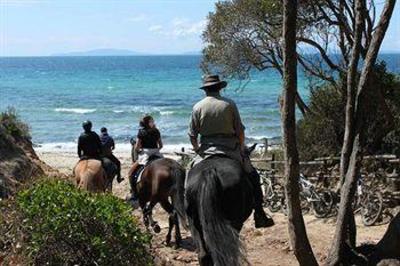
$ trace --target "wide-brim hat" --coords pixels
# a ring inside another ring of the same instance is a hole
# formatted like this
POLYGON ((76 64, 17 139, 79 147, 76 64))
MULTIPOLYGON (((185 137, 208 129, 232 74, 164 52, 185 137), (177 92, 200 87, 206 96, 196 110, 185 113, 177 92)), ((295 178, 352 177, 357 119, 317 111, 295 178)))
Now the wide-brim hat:
POLYGON ((221 81, 219 77, 219 75, 208 75, 203 78, 203 86, 199 88, 203 90, 212 87, 216 87, 220 89, 224 88, 227 86, 227 82, 225 81, 221 81))

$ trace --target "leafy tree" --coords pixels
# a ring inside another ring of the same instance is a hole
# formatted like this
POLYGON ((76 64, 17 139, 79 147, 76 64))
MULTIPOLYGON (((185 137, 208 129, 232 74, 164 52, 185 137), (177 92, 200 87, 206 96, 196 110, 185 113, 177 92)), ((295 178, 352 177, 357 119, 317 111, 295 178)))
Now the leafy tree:
MULTIPOLYGON (((228 77, 242 79, 249 79, 252 69, 263 70, 273 67, 284 76, 284 92, 282 98, 283 143, 286 154, 286 164, 287 190, 291 187, 297 167, 297 153, 294 127, 291 123, 294 115, 291 111, 293 96, 304 115, 308 113, 308 109, 301 100, 296 91, 296 74, 292 67, 296 65, 296 60, 310 77, 318 82, 327 82, 340 92, 345 101, 344 133, 340 167, 342 191, 337 226, 328 261, 330 265, 337 265, 345 262, 354 251, 355 245, 355 223, 351 208, 351 200, 354 195, 354 189, 359 169, 359 162, 364 146, 365 133, 364 126, 369 122, 364 115, 369 112, 368 98, 372 96, 380 99, 379 103, 387 122, 393 121, 393 116, 384 96, 383 90, 374 88, 375 67, 379 50, 393 12, 395 0, 387 0, 377 21, 375 1, 355 0, 303 0, 297 5, 296 1, 283 1, 283 7, 280 1, 266 0, 233 0, 216 3, 216 12, 209 14, 209 22, 203 36, 207 45, 203 52, 204 59, 202 64, 204 71, 217 71, 228 77), (293 37, 297 44, 298 52, 288 49, 287 43, 293 43, 293 37), (288 9, 295 18, 288 19, 288 9), (293 57, 289 64, 288 57, 293 57), (287 32, 293 34, 288 38, 287 32)), ((289 220, 295 236, 291 235, 291 239, 304 239, 301 223, 302 219, 296 213, 296 189, 288 200, 292 206, 289 220)), ((300 264, 304 264, 304 257, 297 256, 300 264)), ((311 256, 308 248, 305 250, 311 256)))
MULTIPOLYGON (((310 89, 309 107, 310 111, 309 115, 299 120, 297 124, 297 134, 300 156, 301 160, 311 160, 314 158, 324 156, 335 156, 340 153, 343 144, 346 98, 335 87, 328 83, 310 89)), ((398 138, 400 129, 399 125, 400 121, 400 77, 387 72, 385 64, 382 62, 375 66, 373 85, 376 89, 382 90, 386 102, 389 109, 393 116, 389 121, 385 119, 384 109, 379 107, 381 99, 372 95, 368 97, 370 109, 377 111, 369 113, 365 127, 366 132, 365 145, 365 150, 366 154, 392 153, 400 155, 398 148, 398 138)), ((342 79, 342 83, 347 81, 342 79)))

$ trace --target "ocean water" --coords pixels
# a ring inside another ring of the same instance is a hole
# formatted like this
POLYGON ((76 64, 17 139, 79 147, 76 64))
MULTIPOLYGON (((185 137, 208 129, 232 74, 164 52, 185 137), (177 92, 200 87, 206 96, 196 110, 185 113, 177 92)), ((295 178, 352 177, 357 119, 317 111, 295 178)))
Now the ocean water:
MULTIPOLYGON (((97 132, 103 126, 108 128, 111 135, 115 137, 117 143, 128 147, 129 138, 136 135, 140 118, 145 114, 153 114, 167 147, 188 146, 187 128, 192 106, 203 97, 203 91, 197 88, 201 86, 200 56, 121 56, 119 57, 30 57, 0 58, 0 111, 4 110, 9 106, 14 107, 20 115, 31 127, 33 142, 47 149, 74 149, 81 130, 81 122, 87 119, 92 121, 97 132)), ((271 70, 255 74, 244 90, 238 90, 238 83, 231 82, 223 94, 235 100, 239 108, 249 141, 255 141, 265 137, 271 138, 280 136, 280 119, 278 99, 281 89, 281 78, 277 72, 271 70)), ((390 70, 400 73, 400 55, 383 55, 390 70)), ((303 74, 299 72, 299 92, 307 99, 307 80, 303 74)))

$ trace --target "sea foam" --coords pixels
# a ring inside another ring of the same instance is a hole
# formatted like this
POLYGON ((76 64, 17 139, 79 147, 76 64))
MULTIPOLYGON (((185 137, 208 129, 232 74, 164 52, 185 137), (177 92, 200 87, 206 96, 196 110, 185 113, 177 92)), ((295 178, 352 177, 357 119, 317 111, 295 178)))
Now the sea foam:
MULTIPOLYGON (((38 152, 44 152, 65 153, 76 153, 77 149, 77 142, 66 142, 64 143, 58 142, 54 143, 49 143, 35 144, 35 150, 38 152)), ((182 143, 180 144, 166 144, 161 151, 163 153, 167 153, 172 154, 176 152, 181 152, 182 150, 187 151, 191 150, 191 145, 188 143, 182 143)), ((125 154, 130 153, 132 148, 131 144, 126 142, 120 143, 117 142, 115 152, 117 154, 125 154)))
POLYGON ((55 111, 57 112, 68 113, 72 113, 83 114, 92 113, 96 111, 96 109, 92 109, 76 108, 56 108, 55 111))

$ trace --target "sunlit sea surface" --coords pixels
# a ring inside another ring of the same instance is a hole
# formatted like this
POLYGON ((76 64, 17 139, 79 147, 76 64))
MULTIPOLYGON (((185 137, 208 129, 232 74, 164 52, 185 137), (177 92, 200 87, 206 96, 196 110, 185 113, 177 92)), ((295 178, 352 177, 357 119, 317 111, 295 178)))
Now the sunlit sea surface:
MULTIPOLYGON (((103 126, 107 127, 119 145, 129 147, 129 138, 136 135, 140 117, 148 113, 153 115, 167 147, 172 148, 188 145, 187 128, 192 106, 203 97, 203 91, 198 89, 201 85, 200 56, 121 56, 119 57, 30 57, 0 58, 0 111, 4 110, 9 106, 15 107, 19 114, 31 126, 33 142, 45 149, 74 149, 77 138, 81 131, 81 121, 88 119, 92 121, 97 132, 103 126)), ((276 71, 269 70, 261 73, 255 73, 250 81, 244 89, 238 90, 238 83, 230 82, 228 88, 222 93, 237 102, 246 130, 248 141, 253 142, 265 137, 271 138, 280 136, 280 118, 278 100, 281 88, 281 77, 276 71)), ((389 69, 400 74, 400 54, 381 55, 387 63, 389 69)), ((299 72, 299 90, 306 100, 308 93, 306 76, 299 72)))

